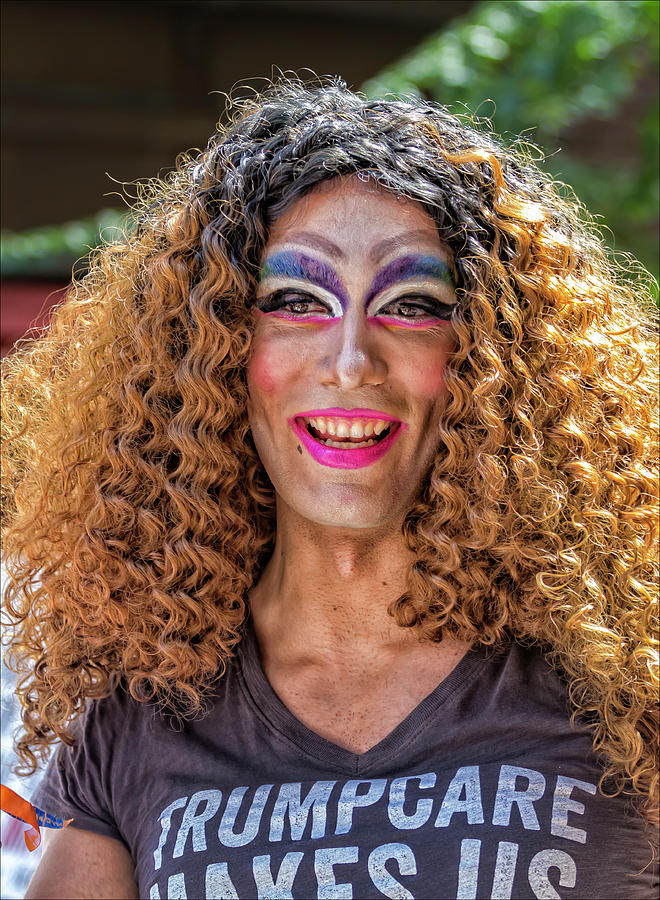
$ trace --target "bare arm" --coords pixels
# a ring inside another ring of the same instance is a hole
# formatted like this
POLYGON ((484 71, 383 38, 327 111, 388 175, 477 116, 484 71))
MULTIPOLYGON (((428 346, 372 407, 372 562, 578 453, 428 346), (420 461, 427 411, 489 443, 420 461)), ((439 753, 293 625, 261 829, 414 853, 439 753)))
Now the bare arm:
POLYGON ((42 858, 31 880, 25 895, 25 900, 114 900, 138 900, 138 892, 134 877, 134 864, 129 852, 119 840, 69 826, 58 831, 42 830, 43 847, 42 858))

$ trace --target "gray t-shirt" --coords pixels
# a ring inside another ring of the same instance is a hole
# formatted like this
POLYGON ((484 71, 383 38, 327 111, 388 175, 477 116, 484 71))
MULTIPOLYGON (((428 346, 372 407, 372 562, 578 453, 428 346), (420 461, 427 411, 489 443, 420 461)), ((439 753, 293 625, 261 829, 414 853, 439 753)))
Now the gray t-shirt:
POLYGON ((236 655, 215 689, 207 715, 176 729, 149 704, 136 702, 121 689, 105 700, 89 702, 81 727, 81 739, 73 749, 60 747, 32 801, 47 811, 74 819, 74 826, 118 839, 131 851, 140 898, 357 898, 415 898, 421 900, 452 898, 657 898, 658 877, 640 819, 621 796, 607 799, 597 789, 599 771, 588 732, 570 727, 565 685, 539 652, 513 643, 497 651, 470 650, 450 675, 382 741, 361 755, 339 747, 306 728, 280 701, 264 675, 253 630, 249 625, 236 655))

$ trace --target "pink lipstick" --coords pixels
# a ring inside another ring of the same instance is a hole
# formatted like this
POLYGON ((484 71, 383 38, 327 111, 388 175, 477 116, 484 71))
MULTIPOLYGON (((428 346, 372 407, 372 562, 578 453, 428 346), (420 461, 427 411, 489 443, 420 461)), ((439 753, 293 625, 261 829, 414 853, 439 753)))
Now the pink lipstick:
POLYGON ((397 418, 376 410, 366 409, 357 409, 347 410, 340 408, 325 408, 327 409, 301 412, 287 421, 311 455, 319 464, 330 467, 348 469, 361 468, 372 464, 385 455, 401 432, 407 428, 406 424, 397 418), (386 437, 369 447, 346 449, 329 446, 314 438, 303 424, 298 419, 304 417, 314 417, 317 416, 336 416, 344 418, 365 418, 369 417, 394 422, 386 437))

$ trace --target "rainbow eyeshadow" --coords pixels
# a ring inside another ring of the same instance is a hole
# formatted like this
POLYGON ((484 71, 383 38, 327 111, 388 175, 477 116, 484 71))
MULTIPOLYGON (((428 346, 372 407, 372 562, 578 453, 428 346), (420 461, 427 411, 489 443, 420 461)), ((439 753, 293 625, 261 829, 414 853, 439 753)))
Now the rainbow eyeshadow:
POLYGON ((348 307, 348 298, 341 282, 332 267, 323 262, 296 251, 281 251, 268 258, 262 267, 260 281, 272 278, 288 278, 302 280, 315 284, 330 293, 339 300, 343 311, 348 307))
POLYGON ((443 260, 433 256, 407 255, 388 264, 376 275, 367 293, 365 301, 365 307, 386 288, 394 284, 416 278, 437 280, 443 282, 452 287, 454 283, 449 267, 443 260))

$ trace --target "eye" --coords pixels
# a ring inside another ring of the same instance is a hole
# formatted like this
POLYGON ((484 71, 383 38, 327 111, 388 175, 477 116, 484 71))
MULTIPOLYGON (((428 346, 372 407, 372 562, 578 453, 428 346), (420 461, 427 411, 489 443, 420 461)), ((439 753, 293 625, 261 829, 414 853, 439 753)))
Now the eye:
POLYGON ((431 317, 448 321, 451 317, 454 306, 440 302, 432 297, 421 295, 408 295, 396 299, 384 305, 377 311, 376 316, 396 316, 403 319, 414 320, 423 320, 431 317))
POLYGON ((327 306, 317 298, 300 291, 286 290, 280 290, 256 301, 256 305, 259 310, 265 313, 275 313, 279 312, 287 314, 290 318, 301 317, 311 314, 333 314, 327 306))

